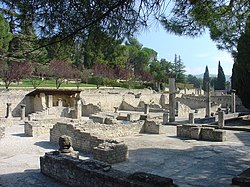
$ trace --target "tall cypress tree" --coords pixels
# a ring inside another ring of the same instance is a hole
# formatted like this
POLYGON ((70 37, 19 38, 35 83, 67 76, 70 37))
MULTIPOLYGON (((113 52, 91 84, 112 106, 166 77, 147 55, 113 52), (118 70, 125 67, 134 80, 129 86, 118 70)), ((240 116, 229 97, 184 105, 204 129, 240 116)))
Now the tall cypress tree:
POLYGON ((207 91, 207 82, 209 82, 209 78, 210 80, 209 75, 209 71, 207 66, 206 66, 204 75, 203 76, 203 82, 202 89, 205 91, 207 91))
POLYGON ((235 62, 233 67, 232 82, 232 89, 236 89, 236 93, 240 98, 242 102, 245 107, 250 108, 250 96, 249 98, 250 92, 250 60, 249 62, 250 56, 250 17, 249 15, 247 22, 245 31, 241 36, 238 42, 237 50, 238 52, 235 56, 235 62))
POLYGON ((220 62, 219 60, 218 67, 218 72, 216 81, 214 87, 215 90, 225 90, 225 86, 226 80, 225 75, 223 69, 220 64, 220 62))

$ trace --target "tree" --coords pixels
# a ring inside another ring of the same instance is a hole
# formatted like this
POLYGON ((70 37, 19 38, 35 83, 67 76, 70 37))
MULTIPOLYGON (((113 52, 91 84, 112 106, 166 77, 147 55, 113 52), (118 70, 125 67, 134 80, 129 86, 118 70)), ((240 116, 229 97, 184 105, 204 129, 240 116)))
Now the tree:
POLYGON ((210 77, 209 79, 209 73, 208 66, 206 66, 205 71, 203 78, 203 81, 202 88, 204 91, 208 91, 207 84, 210 80, 209 81, 210 77))
POLYGON ((168 80, 171 64, 172 63, 165 60, 166 59, 161 59, 159 63, 159 61, 155 61, 150 64, 150 71, 152 76, 154 80, 156 85, 155 85, 158 91, 161 91, 161 83, 167 82, 167 78, 168 80))
POLYGON ((182 0, 178 1, 174 1, 174 5, 170 15, 163 17, 161 21, 167 31, 174 33, 178 35, 199 36, 207 30, 210 32, 210 38, 216 42, 219 49, 226 49, 231 52, 236 48, 238 40, 246 25, 246 21, 248 16, 250 12, 249 6, 250 4, 248 0, 241 0, 237 1, 233 0, 228 1, 222 0, 208 0, 204 1, 190 0, 187 1, 182 0))
POLYGON ((220 62, 219 60, 218 67, 218 72, 216 81, 214 86, 215 90, 225 90, 226 79, 225 76, 223 69, 220 64, 220 62))
POLYGON ((185 74, 185 67, 179 55, 178 59, 176 53, 175 55, 174 62, 172 68, 173 73, 175 73, 176 77, 176 82, 181 83, 185 83, 185 79, 186 79, 184 72, 185 74))
POLYGON ((18 82, 22 79, 30 77, 32 73, 32 67, 30 63, 26 61, 22 62, 10 61, 11 62, 1 61, 0 68, 0 76, 5 84, 5 88, 8 89, 11 83, 16 82, 14 81, 18 82))
POLYGON ((12 39, 12 34, 10 32, 10 28, 8 23, 4 18, 1 13, 0 15, 0 58, 5 54, 7 53, 9 45, 9 43, 12 39))
POLYGON ((192 84, 193 84, 195 88, 200 88, 202 84, 202 80, 197 78, 197 77, 194 76, 190 74, 187 76, 187 83, 192 84))
POLYGON ((59 60, 54 60, 49 63, 48 68, 49 70, 48 75, 52 77, 56 80, 56 88, 59 89, 61 85, 65 80, 65 79, 73 77, 72 76, 72 68, 70 64, 68 62, 59 60))
POLYGON ((235 60, 233 68, 232 81, 232 88, 236 90, 236 94, 239 96, 242 101, 243 105, 248 108, 250 108, 250 96, 249 98, 250 92, 250 88, 249 90, 250 84, 250 60, 249 62, 250 54, 250 15, 248 18, 247 25, 245 31, 241 36, 238 43, 237 49, 238 53, 236 54, 235 55, 235 60))

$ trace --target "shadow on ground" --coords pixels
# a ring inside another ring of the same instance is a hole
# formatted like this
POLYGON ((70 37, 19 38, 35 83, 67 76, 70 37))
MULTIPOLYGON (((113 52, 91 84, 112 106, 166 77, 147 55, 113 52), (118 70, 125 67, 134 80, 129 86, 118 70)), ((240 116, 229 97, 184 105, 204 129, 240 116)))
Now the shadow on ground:
POLYGON ((50 186, 57 187, 65 187, 67 186, 55 180, 44 175, 40 172, 40 169, 32 169, 30 170, 26 170, 23 172, 17 173, 13 173, 0 175, 0 186, 4 186, 29 187, 46 187, 50 186))
POLYGON ((239 147, 219 145, 212 145, 208 146, 197 146, 190 149, 183 150, 151 148, 143 148, 129 151, 129 160, 125 163, 114 164, 114 168, 128 172, 132 172, 141 171, 172 178, 175 184, 182 186, 218 186, 222 187, 230 185, 233 177, 239 175, 241 172, 250 167, 249 149, 246 151, 244 146, 239 147))

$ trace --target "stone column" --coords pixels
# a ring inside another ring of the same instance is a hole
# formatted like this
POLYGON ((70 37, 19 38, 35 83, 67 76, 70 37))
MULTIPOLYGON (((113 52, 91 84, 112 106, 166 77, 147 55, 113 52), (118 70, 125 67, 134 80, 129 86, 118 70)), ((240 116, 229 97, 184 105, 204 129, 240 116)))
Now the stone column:
POLYGON ((175 96, 176 92, 175 85, 175 78, 169 78, 169 122, 175 122, 175 115, 176 101, 175 96))
POLYGON ((218 114, 218 126, 219 128, 223 128, 224 126, 224 112, 223 111, 219 111, 218 114))
POLYGON ((189 122, 190 124, 194 124, 194 113, 189 113, 189 122))
POLYGON ((58 107, 62 107, 63 106, 62 99, 60 98, 58 98, 58 107))
POLYGON ((12 118, 12 114, 11 103, 7 103, 6 117, 7 118, 12 118))
POLYGON ((163 123, 161 124, 166 125, 168 122, 168 115, 169 117, 168 112, 164 112, 163 115, 163 123))
POLYGON ((82 115, 82 109, 81 100, 79 99, 76 100, 75 111, 75 115, 76 119, 80 119, 82 115))
POLYGON ((144 109, 144 114, 148 114, 149 112, 149 104, 145 104, 144 109))
POLYGON ((25 109, 26 105, 24 104, 19 105, 21 106, 21 110, 20 114, 21 116, 21 120, 25 120, 25 109))
POLYGON ((40 93, 40 96, 39 94, 41 102, 42 110, 46 109, 46 95, 44 93, 40 93))
POLYGON ((206 84, 207 89, 206 94, 206 116, 204 117, 210 117, 211 115, 211 108, 210 93, 210 84, 208 81, 206 84))
POLYGON ((236 108, 235 97, 235 90, 231 90, 231 112, 234 113, 236 112, 236 108))
POLYGON ((49 108, 53 107, 53 95, 48 95, 47 98, 48 99, 47 102, 47 107, 49 108))
POLYGON ((187 89, 185 85, 184 90, 184 94, 187 94, 187 89))

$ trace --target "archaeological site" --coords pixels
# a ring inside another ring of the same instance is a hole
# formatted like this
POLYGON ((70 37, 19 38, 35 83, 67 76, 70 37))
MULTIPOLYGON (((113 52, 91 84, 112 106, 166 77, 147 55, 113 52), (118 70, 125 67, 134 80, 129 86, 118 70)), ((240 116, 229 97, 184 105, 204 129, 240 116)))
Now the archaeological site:
POLYGON ((250 186, 250 118, 249 111, 242 104, 240 100, 233 91, 226 93, 205 92, 200 89, 175 89, 175 78, 170 78, 168 91, 160 93, 147 89, 114 89, 110 88, 94 89, 18 89, 0 90, 0 186, 72 186, 95 187, 136 187, 213 186, 250 186))

